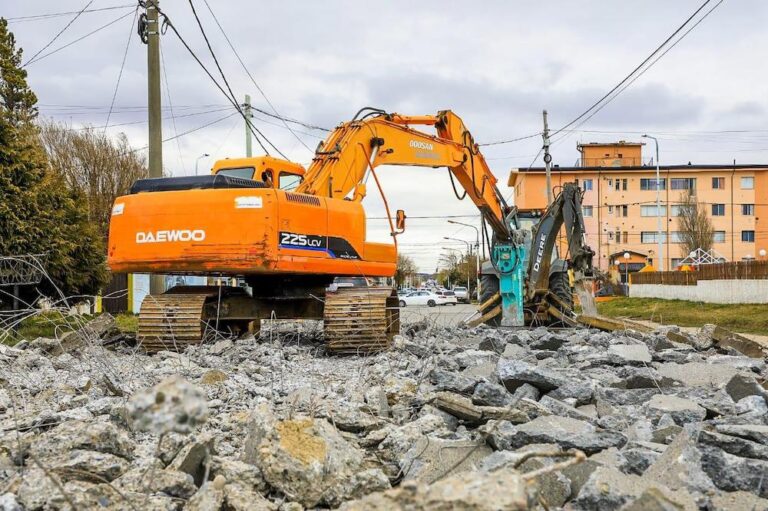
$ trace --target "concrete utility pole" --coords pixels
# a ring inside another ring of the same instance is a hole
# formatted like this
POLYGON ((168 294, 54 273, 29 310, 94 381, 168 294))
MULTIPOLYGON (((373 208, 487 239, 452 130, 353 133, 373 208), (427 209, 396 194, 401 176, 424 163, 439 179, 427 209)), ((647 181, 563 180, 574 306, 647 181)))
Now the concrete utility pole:
MULTIPOLYGON (((149 137, 148 141, 149 149, 149 176, 154 179, 163 176, 162 142, 161 80, 160 67, 160 29, 158 19, 159 0, 146 0, 146 33, 148 76, 148 113, 149 137)), ((150 278, 150 294, 160 294, 165 291, 164 276, 152 274, 150 278)))
POLYGON ((245 125, 246 147, 246 156, 251 158, 252 154, 252 134, 249 125, 249 121, 252 117, 252 112, 251 99, 250 95, 245 95, 244 112, 246 119, 245 125))
POLYGON ((543 110, 543 119, 544 129, 542 133, 543 141, 544 159, 546 171, 547 206, 552 203, 552 195, 551 172, 551 164, 552 158, 549 152, 550 144, 547 115, 547 110, 543 110))
POLYGON ((660 204, 660 175, 659 152, 658 140, 655 137, 645 134, 642 137, 654 140, 656 153, 655 159, 656 165, 656 196, 657 218, 657 233, 658 267, 659 271, 664 271, 664 259, 662 237, 662 226, 660 204))

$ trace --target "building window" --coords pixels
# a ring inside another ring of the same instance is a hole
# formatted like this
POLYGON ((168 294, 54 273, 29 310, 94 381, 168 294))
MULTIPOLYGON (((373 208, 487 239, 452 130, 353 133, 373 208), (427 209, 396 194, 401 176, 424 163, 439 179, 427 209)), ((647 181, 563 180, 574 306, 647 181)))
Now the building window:
POLYGON ((623 238, 625 241, 625 243, 629 243, 629 238, 628 233, 629 232, 625 231, 623 233, 623 238))
MULTIPOLYGON (((640 190, 656 190, 656 178, 640 178, 640 190)), ((659 178, 659 190, 666 190, 666 178, 659 178)))
POLYGON ((622 243, 621 231, 617 230, 615 233, 615 237, 616 243, 622 243))
POLYGON ((755 240, 755 231, 753 230, 745 230, 741 231, 741 238, 742 242, 754 242, 755 240))
MULTIPOLYGON (((655 231, 642 231, 641 234, 641 243, 646 244, 653 243, 657 243, 658 239, 658 233, 655 231)), ((664 242, 666 237, 662 231, 661 236, 661 241, 664 242)))
POLYGON ((628 215, 628 207, 627 205, 624 205, 617 207, 617 212, 618 216, 625 217, 629 216, 628 215))
POLYGON ((641 205, 641 216, 645 217, 666 216, 666 206, 664 205, 660 206, 657 214, 657 209, 656 205, 641 205))
POLYGON ((583 216, 586 217, 592 217, 593 215, 593 206, 589 205, 591 206, 582 206, 583 212, 583 216))
POLYGON ((694 191, 696 186, 696 178, 671 178, 671 190, 689 190, 694 191))
POLYGON ((712 204, 712 216, 724 216, 725 214, 725 204, 712 204))
POLYGON ((682 261, 683 261, 683 258, 672 258, 671 260, 671 264, 672 268, 676 268, 680 266, 682 261))
POLYGON ((742 215, 747 216, 754 216, 754 204, 742 204, 741 207, 742 211, 742 215))
POLYGON ((670 233, 670 242, 673 243, 682 243, 683 241, 683 233, 682 233, 678 231, 674 231, 670 233))
POLYGON ((672 205, 671 208, 671 214, 670 216, 674 217, 678 217, 682 215, 683 207, 682 205, 672 205))
POLYGON ((584 191, 588 191, 593 190, 593 180, 591 179, 584 179, 583 183, 582 183, 584 191))
POLYGON ((612 187, 613 185, 613 180, 612 178, 608 178, 607 181, 608 187, 612 187))
POLYGON ((747 190, 751 190, 754 189, 754 177, 741 177, 741 189, 747 190))
POLYGON ((613 207, 612 205, 608 205, 608 214, 612 214, 613 212, 613 207))
POLYGON ((627 191, 628 183, 628 179, 625 178, 621 180, 622 182, 622 189, 623 191, 627 191))
POLYGON ((716 243, 725 243, 725 231, 714 231, 713 236, 713 242, 716 243))
POLYGON ((712 188, 715 189, 725 189, 725 178, 723 177, 713 177, 712 180, 712 188))

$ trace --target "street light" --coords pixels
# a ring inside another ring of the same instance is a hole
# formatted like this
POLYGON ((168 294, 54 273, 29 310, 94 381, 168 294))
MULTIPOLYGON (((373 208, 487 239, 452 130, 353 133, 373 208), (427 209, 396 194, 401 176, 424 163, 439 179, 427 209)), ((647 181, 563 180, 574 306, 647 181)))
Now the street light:
POLYGON ((210 156, 210 154, 206 153, 204 153, 196 159, 195 164, 195 174, 197 177, 198 173, 198 164, 201 159, 206 158, 210 156))
POLYGON ((664 263, 662 237, 662 223, 660 213, 660 179, 659 156, 659 147, 657 138, 643 133, 642 137, 654 140, 655 144, 655 149, 656 155, 655 159, 656 167, 656 195, 657 217, 657 233, 658 255, 659 262, 658 265, 659 271, 664 271, 664 263))
POLYGON ((631 257, 629 252, 624 252, 623 256, 625 260, 625 279, 627 286, 629 286, 628 271, 628 264, 630 257, 631 257))
MULTIPOLYGON (((471 250, 472 246, 470 242, 458 238, 448 237, 444 237, 445 240, 459 241, 465 244, 467 247, 468 256, 471 256, 472 251, 471 250)), ((469 296, 471 286, 470 283, 471 277, 469 264, 467 264, 467 292, 469 296)), ((469 263, 469 261, 466 262, 469 263)))
POLYGON ((475 244, 476 258, 476 297, 478 302, 480 302, 480 260, 479 243, 480 237, 478 228, 470 224, 460 222, 448 219, 448 223, 449 223, 473 228, 476 232, 476 240, 475 244))

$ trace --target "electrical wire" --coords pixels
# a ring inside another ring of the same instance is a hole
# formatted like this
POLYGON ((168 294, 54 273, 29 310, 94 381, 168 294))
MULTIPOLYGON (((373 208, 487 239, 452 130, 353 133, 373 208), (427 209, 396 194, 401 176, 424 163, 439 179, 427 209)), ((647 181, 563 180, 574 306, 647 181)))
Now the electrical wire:
MULTIPOLYGON (((635 76, 614 95, 602 104, 576 126, 577 128, 583 125, 587 122, 602 109, 609 104, 646 72, 679 43, 693 30, 716 9, 722 4, 724 0, 718 0, 720 1, 716 4, 708 11, 694 24, 685 32, 671 45, 645 68, 635 76)), ((553 141, 553 145, 570 135, 565 134, 561 139, 553 141)))
POLYGON ((576 117, 551 135, 553 137, 562 131, 572 126, 587 115, 627 82, 647 63, 658 53, 679 33, 694 19, 696 15, 703 10, 705 6, 713 0, 707 0, 697 9, 668 37, 647 57, 627 75, 607 93, 576 117))
POLYGON ((26 66, 36 63, 73 45, 91 36, 133 14, 134 10, 134 9, 86 34, 68 43, 33 60, 28 61, 25 65, 26 66))
POLYGON ((7 18, 5 19, 9 22, 20 22, 44 20, 80 13, 80 14, 98 12, 134 7, 134 4, 122 4, 124 5, 119 5, 107 7, 91 9, 86 9, 79 11, 70 11, 54 13, 49 13, 37 15, 23 16, 7 18))
POLYGON ((242 110, 235 95, 232 90, 215 54, 199 17, 194 6, 193 0, 188 0, 190 7, 191 7, 199 28, 208 48, 208 49, 236 107, 245 120, 249 129, 267 154, 269 154, 256 134, 257 133, 280 155, 287 160, 287 156, 283 153, 257 128, 253 124, 248 116, 242 110))
POLYGON ((134 16, 130 26, 129 33, 124 52, 118 76, 106 120, 104 128, 105 133, 110 120, 116 99, 119 87, 123 73, 129 49, 133 34, 133 30, 138 14, 138 6, 134 12, 134 16))
POLYGON ((90 0, 81 10, 77 12, 75 16, 58 32, 51 40, 21 66, 22 68, 25 67, 44 51, 54 43, 84 12, 93 2, 93 0, 90 0))
MULTIPOLYGON (((210 72, 179 32, 168 16, 157 7, 158 13, 162 15, 167 25, 177 37, 186 49, 206 74, 213 82, 216 87, 220 90, 232 105, 243 118, 260 145, 268 156, 269 152, 256 134, 256 132, 261 133, 250 121, 239 106, 238 102, 229 95, 210 72)), ((281 152, 280 154, 287 159, 281 152)), ((274 146, 270 141, 270 145, 274 146)))
MULTIPOLYGON (((269 99, 263 90, 256 81, 250 72, 242 59, 210 6, 208 0, 203 0, 207 8, 235 56, 251 81, 275 114, 271 114, 265 111, 257 109, 260 113, 274 117, 282 121, 284 125, 305 148, 314 154, 314 150, 307 146, 304 142, 288 125, 288 121, 280 115, 273 103, 269 99)), ((296 121, 292 121, 310 129, 324 129, 315 127, 311 128, 310 125, 296 121)))
POLYGON ((532 134, 511 139, 506 140, 502 140, 477 144, 480 146, 490 146, 506 144, 515 142, 529 139, 543 135, 541 131, 536 133, 532 134))
MULTIPOLYGON (((162 49, 162 45, 159 45, 161 66, 162 68, 162 74, 168 100, 174 133, 178 135, 178 131, 176 123, 176 117, 173 110, 173 105, 167 74, 163 50, 162 49)), ((179 160, 181 164, 182 170, 186 175, 186 170, 179 138, 177 138, 176 143, 179 154, 179 160)))

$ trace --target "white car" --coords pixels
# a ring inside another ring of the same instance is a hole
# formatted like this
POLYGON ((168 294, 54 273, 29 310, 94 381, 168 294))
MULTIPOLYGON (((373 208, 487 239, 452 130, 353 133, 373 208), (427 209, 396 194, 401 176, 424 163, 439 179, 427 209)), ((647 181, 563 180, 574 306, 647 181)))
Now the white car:
POLYGON ((399 298, 399 303, 400 307, 413 306, 421 306, 425 305, 431 307, 438 305, 443 305, 456 302, 455 297, 446 297, 431 291, 423 290, 419 290, 399 298))
POLYGON ((454 286, 453 291, 456 297, 459 302, 470 303, 469 293, 467 288, 462 286, 454 286))

